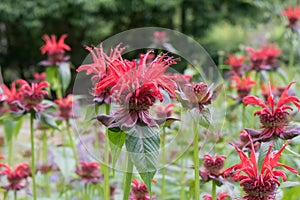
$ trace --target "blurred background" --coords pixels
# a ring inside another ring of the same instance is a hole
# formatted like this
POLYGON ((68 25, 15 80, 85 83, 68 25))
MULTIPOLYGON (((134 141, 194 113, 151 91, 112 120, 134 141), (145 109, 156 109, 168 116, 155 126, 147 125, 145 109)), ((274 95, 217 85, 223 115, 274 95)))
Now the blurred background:
MULTIPOLYGON (((36 65, 46 57, 40 54, 40 46, 45 44, 41 37, 45 34, 55 34, 59 36, 65 33, 69 34, 65 42, 71 46, 72 51, 68 53, 74 66, 73 71, 79 66, 88 53, 84 48, 84 45, 97 45, 102 41, 115 34, 130 29, 140 27, 155 26, 167 28, 179 31, 192 37, 200 43, 206 49, 217 64, 222 64, 224 56, 230 53, 239 51, 248 45, 255 46, 266 42, 279 41, 285 29, 286 21, 281 15, 281 11, 288 5, 296 5, 300 1, 260 0, 175 0, 170 1, 148 0, 124 0, 120 1, 114 0, 48 0, 0 0, 0 64, 5 77, 5 81, 9 82, 18 78, 30 78, 35 71, 44 71, 44 67, 36 65)), ((284 45, 279 44, 284 49, 284 45)))

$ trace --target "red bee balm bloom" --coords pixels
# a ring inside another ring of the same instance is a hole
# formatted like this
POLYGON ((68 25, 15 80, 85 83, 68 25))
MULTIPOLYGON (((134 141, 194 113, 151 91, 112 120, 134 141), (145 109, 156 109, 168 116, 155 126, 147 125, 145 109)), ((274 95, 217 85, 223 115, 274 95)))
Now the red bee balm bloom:
POLYGON ((288 17, 289 23, 287 26, 295 29, 297 28, 297 21, 299 20, 300 16, 300 7, 298 6, 294 8, 292 6, 288 6, 290 7, 286 7, 288 8, 282 12, 282 15, 288 17))
POLYGON ((264 200, 275 199, 276 191, 277 187, 281 185, 280 184, 278 177, 282 177, 283 181, 286 181, 286 175, 284 171, 280 170, 272 170, 275 168, 280 166, 287 169, 293 173, 298 174, 297 170, 293 168, 278 162, 281 154, 284 149, 289 143, 284 144, 282 148, 278 151, 270 152, 273 147, 272 144, 269 148, 264 160, 262 164, 261 171, 258 171, 257 161, 256 157, 253 143, 251 137, 249 136, 251 147, 251 154, 249 159, 246 154, 235 145, 231 143, 235 148, 239 155, 241 162, 229 168, 224 171, 224 176, 227 177, 233 174, 233 179, 236 181, 240 181, 240 185, 242 186, 244 191, 245 191, 246 195, 243 199, 246 200, 264 200), (242 171, 246 174, 241 174, 242 171))
MULTIPOLYGON (((230 197, 226 192, 220 192, 217 197, 217 200, 224 200, 230 197)), ((212 200, 212 195, 205 195, 203 196, 204 200, 212 200)))
POLYGON ((232 71, 237 74, 241 75, 242 73, 243 62, 246 60, 246 57, 242 56, 235 56, 231 54, 227 56, 229 57, 227 58, 229 59, 225 60, 225 64, 227 64, 231 66, 232 67, 232 71))
POLYGON ((41 47, 40 49, 42 53, 43 54, 48 53, 48 61, 52 64, 56 64, 57 62, 61 62, 67 59, 64 57, 65 50, 69 51, 72 49, 68 45, 64 43, 64 41, 67 36, 67 34, 63 34, 57 42, 57 36, 55 35, 51 35, 51 39, 48 35, 44 35, 43 38, 46 43, 46 44, 41 47))
POLYGON ((19 80, 15 82, 18 83, 21 85, 21 86, 19 90, 19 98, 23 108, 27 111, 31 110, 29 109, 33 109, 37 112, 38 112, 46 108, 47 106, 41 104, 41 103, 44 99, 44 97, 49 93, 45 90, 44 89, 50 86, 48 82, 34 83, 33 82, 30 86, 29 83, 23 80, 19 80))
POLYGON ((262 49, 262 50, 266 56, 266 60, 265 63, 266 65, 270 65, 271 66, 275 64, 275 60, 277 56, 281 54, 283 52, 279 49, 278 49, 276 44, 271 44, 264 46, 262 49))
POLYGON ((264 51, 261 49, 256 50, 250 47, 248 47, 245 49, 249 52, 248 56, 250 57, 251 63, 251 69, 254 70, 258 71, 265 70, 266 68, 264 64, 264 63, 267 58, 264 51))
POLYGON ((45 81, 46 77, 46 73, 45 72, 41 73, 40 74, 38 73, 34 73, 33 77, 34 75, 34 82, 36 83, 40 83, 44 81, 45 81))
POLYGON ((59 109, 59 117, 60 117, 65 120, 67 120, 75 116, 72 115, 72 111, 73 103, 74 103, 72 99, 72 95, 70 94, 65 98, 58 98, 57 100, 53 101, 58 105, 59 109))
POLYGON ((206 154, 203 159, 203 163, 204 169, 203 171, 200 171, 200 175, 202 179, 202 180, 207 181, 213 180, 218 182, 220 183, 224 182, 219 178, 222 176, 224 164, 224 159, 225 161, 226 156, 222 155, 218 156, 219 155, 216 155, 213 157, 207 154, 206 154))
POLYGON ((4 186, 2 186, 3 189, 8 190, 20 190, 24 188, 28 185, 28 183, 26 179, 30 176, 31 176, 31 170, 28 164, 26 163, 21 164, 15 167, 15 168, 13 171, 8 165, 1 163, 0 164, 0 168, 4 168, 4 169, 0 171, 0 176, 6 176, 7 182, 8 180, 8 185, 4 186))
MULTIPOLYGON (((150 196, 147 189, 145 184, 143 183, 145 182, 140 183, 136 180, 132 180, 132 184, 131 186, 132 190, 130 194, 129 200, 150 200, 150 196)), ((153 195, 152 198, 154 200, 157 198, 153 195)))
POLYGON ((2 90, 2 93, 0 95, 0 100, 1 102, 5 102, 8 106, 10 111, 12 112, 16 112, 20 111, 19 102, 19 94, 16 87, 16 83, 14 81, 11 85, 10 90, 6 85, 2 84, 0 86, 2 90))
MULTIPOLYGON (((285 130, 286 126, 288 125, 288 121, 289 113, 287 110, 293 110, 291 106, 285 105, 288 103, 293 103, 300 110, 300 101, 297 97, 293 96, 288 96, 288 89, 296 82, 291 82, 285 89, 282 94, 275 108, 275 100, 271 90, 270 82, 269 85, 269 94, 267 102, 265 103, 260 99, 254 96, 248 96, 242 99, 245 105, 246 106, 250 104, 261 106, 263 109, 254 113, 254 115, 259 115, 263 130, 259 133, 254 133, 255 135, 259 134, 259 139, 265 141, 270 140, 273 136, 277 136, 283 139, 290 139, 300 134, 299 133, 297 128, 289 131, 285 130)), ((252 134, 253 134, 250 130, 250 134, 252 134)))
POLYGON ((80 162, 80 165, 82 166, 77 166, 75 171, 81 178, 84 183, 95 184, 99 183, 101 176, 99 170, 99 163, 93 162, 80 162))
POLYGON ((238 96, 240 100, 242 99, 250 93, 251 89, 256 83, 255 81, 251 79, 251 74, 248 75, 248 77, 244 76, 240 77, 236 74, 234 74, 234 76, 232 78, 233 84, 232 82, 231 87, 233 87, 237 88, 237 90, 238 96))

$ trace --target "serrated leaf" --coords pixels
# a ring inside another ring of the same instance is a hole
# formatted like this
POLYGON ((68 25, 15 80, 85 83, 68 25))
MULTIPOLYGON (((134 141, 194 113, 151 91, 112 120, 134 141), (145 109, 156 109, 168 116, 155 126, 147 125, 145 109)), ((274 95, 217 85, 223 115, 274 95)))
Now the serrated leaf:
POLYGON ((140 125, 136 125, 136 126, 127 131, 126 140, 125 142, 127 150, 130 156, 131 160, 138 171, 141 177, 145 183, 149 192, 151 193, 151 183, 157 169, 159 152, 160 140, 159 134, 156 128, 154 127, 140 125))
POLYGON ((59 64, 59 71, 61 82, 62 88, 64 92, 65 92, 69 85, 71 81, 71 74, 70 63, 66 62, 63 62, 59 64))
POLYGON ((54 116, 49 115, 45 113, 37 113, 36 115, 36 119, 43 125, 47 126, 51 128, 59 130, 57 129, 59 129, 57 124, 53 117, 54 116))
POLYGON ((262 164, 265 158, 268 151, 269 147, 271 144, 270 142, 262 142, 261 145, 260 149, 257 163, 258 165, 258 171, 261 171, 262 164))
POLYGON ((117 161, 120 154, 122 148, 125 142, 126 137, 126 133, 121 131, 116 132, 109 129, 108 132, 108 138, 110 142, 111 151, 112 157, 112 162, 113 170, 117 161))

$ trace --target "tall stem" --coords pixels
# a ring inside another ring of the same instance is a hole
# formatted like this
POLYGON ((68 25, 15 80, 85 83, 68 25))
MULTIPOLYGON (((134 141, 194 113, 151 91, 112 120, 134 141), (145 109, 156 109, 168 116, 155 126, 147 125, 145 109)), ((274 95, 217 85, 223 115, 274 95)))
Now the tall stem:
POLYGON ((14 200, 17 200, 17 191, 15 189, 14 194, 14 200))
POLYGON ((199 169, 199 157, 198 159, 199 153, 199 140, 198 125, 196 121, 194 121, 194 133, 195 135, 193 143, 194 147, 193 152, 194 150, 194 155, 193 160, 194 158, 194 172, 195 186, 195 190, 194 192, 195 196, 195 200, 199 200, 200 194, 200 186, 199 169))
POLYGON ((164 200, 165 198, 165 181, 166 183, 165 179, 166 171, 165 167, 166 161, 165 144, 166 131, 164 126, 162 135, 161 140, 162 156, 162 165, 163 163, 162 170, 162 182, 161 195, 161 199, 164 200))
POLYGON ((13 154, 13 138, 14 140, 13 135, 8 142, 8 162, 9 166, 12 166, 12 162, 13 158, 12 160, 13 154))
POLYGON ((133 164, 131 160, 130 161, 130 156, 128 152, 127 157, 127 164, 125 173, 124 182, 123 188, 124 188, 123 200, 128 200, 129 198, 130 191, 131 185, 132 174, 133 168, 133 164))
POLYGON ((212 200, 216 200, 217 199, 216 192, 216 184, 214 180, 212 180, 212 200))
MULTIPOLYGON (((108 131, 108 127, 106 130, 105 146, 104 159, 104 192, 104 200, 109 200, 110 198, 110 188, 109 177, 110 173, 109 164, 109 146, 108 131)), ((109 115, 110 113, 110 104, 106 104, 106 114, 109 115)))
POLYGON ((291 45, 290 52, 289 63, 288 66, 290 70, 294 65, 294 47, 293 36, 291 39, 291 45))
POLYGON ((67 132, 69 139, 70 144, 73 154, 77 167, 79 164, 78 158, 75 145, 74 144, 73 139, 71 133, 71 129, 69 121, 67 119, 66 124, 67 128, 67 132))
POLYGON ((34 111, 31 111, 30 116, 30 131, 31 147, 31 155, 32 153, 31 159, 32 157, 31 162, 31 168, 32 176, 33 192, 33 199, 36 200, 36 188, 35 171, 36 171, 35 168, 35 154, 34 137, 34 111))

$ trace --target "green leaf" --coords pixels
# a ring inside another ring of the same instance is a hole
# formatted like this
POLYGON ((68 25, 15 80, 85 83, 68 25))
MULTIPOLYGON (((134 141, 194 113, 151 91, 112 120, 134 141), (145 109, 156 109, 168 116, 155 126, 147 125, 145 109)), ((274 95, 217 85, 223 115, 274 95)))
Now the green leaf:
POLYGON ((46 69, 46 80, 50 85, 51 88, 46 90, 50 91, 49 92, 49 96, 51 94, 50 89, 51 89, 57 92, 58 91, 60 91, 61 85, 60 87, 60 82, 58 78, 58 72, 59 74, 58 67, 56 66, 48 66, 46 69))
POLYGON ((60 171, 64 177, 66 179, 70 178, 72 174, 74 174, 73 170, 74 171, 76 164, 73 153, 71 148, 67 147, 60 147, 56 149, 54 149, 54 161, 60 170, 60 171))
POLYGON ((41 124, 51 128, 59 130, 57 129, 59 129, 57 124, 53 116, 50 115, 45 113, 37 113, 36 116, 36 118, 41 124))
POLYGON ((199 123, 202 127, 207 128, 209 128, 211 124, 211 117, 212 119, 210 111, 208 108, 205 108, 200 112, 199 117, 199 123))
POLYGON ((122 148, 125 142, 126 137, 126 133, 121 131, 116 132, 109 129, 108 132, 108 138, 110 142, 111 151, 112 157, 112 162, 113 170, 117 161, 120 154, 122 148))
POLYGON ((152 180, 156 172, 156 166, 158 165, 158 161, 160 141, 159 134, 156 128, 148 126, 142 125, 137 125, 131 128, 127 133, 125 142, 127 150, 134 165, 138 171, 141 177, 145 183, 151 195, 151 186, 152 180))
POLYGON ((70 63, 66 62, 63 62, 59 64, 59 70, 60 78, 62 86, 63 91, 65 92, 69 85, 71 81, 71 76, 70 63))
POLYGON ((269 147, 272 144, 269 142, 262 142, 261 145, 258 158, 258 171, 261 171, 262 164, 268 151, 269 147))
POLYGON ((9 117, 8 119, 3 120, 5 135, 7 141, 10 141, 14 136, 16 137, 19 133, 22 126, 22 121, 23 123, 22 117, 14 118, 9 117))
POLYGON ((277 151, 278 150, 282 147, 284 143, 282 139, 277 138, 274 142, 273 149, 273 151, 277 151))

